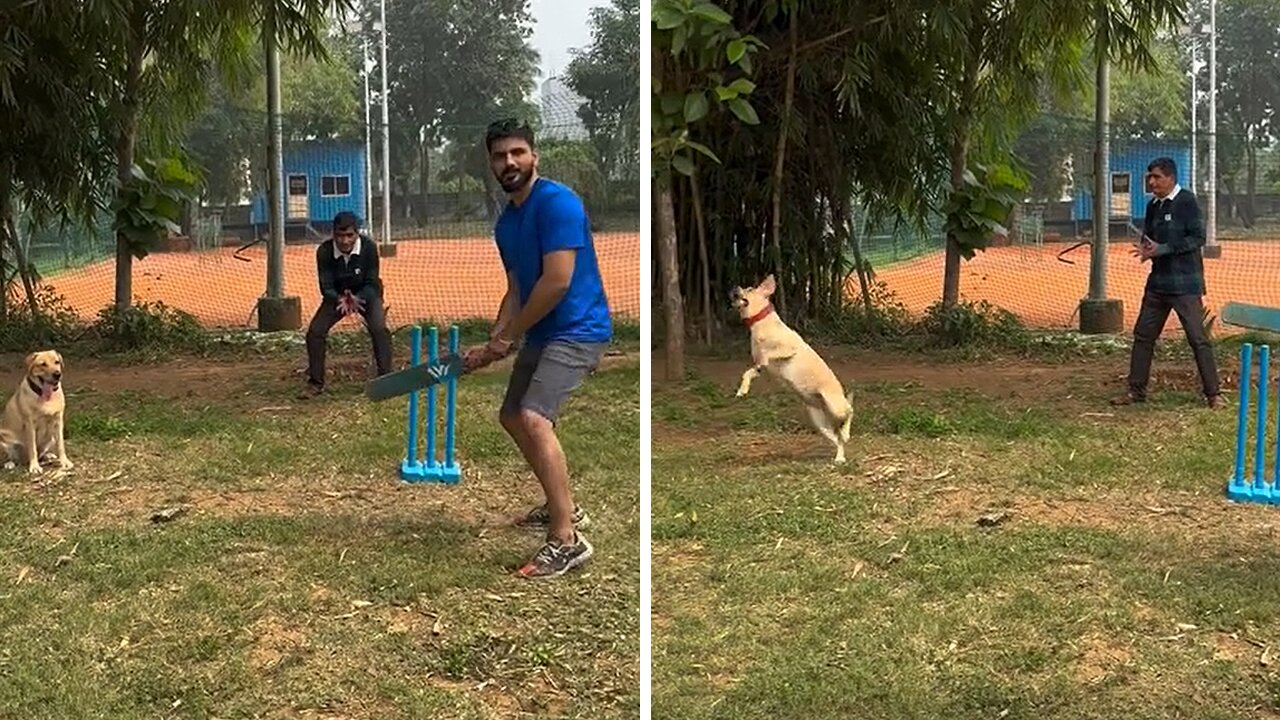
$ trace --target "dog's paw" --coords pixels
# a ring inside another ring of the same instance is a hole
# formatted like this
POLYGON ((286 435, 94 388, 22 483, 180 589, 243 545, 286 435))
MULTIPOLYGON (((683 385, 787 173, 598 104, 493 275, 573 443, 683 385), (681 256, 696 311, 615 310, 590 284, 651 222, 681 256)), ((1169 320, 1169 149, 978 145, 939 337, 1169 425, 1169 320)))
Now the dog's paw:
POLYGON ((43 473, 43 468, 38 464, 31 464, 28 468, 28 474, 38 475, 43 473))
POLYGON ((58 464, 61 469, 68 470, 73 468, 74 466, 73 462, 69 458, 63 457, 58 459, 58 464))
POLYGON ((734 396, 739 398, 744 397, 748 394, 749 388, 743 386, 738 389, 734 396))

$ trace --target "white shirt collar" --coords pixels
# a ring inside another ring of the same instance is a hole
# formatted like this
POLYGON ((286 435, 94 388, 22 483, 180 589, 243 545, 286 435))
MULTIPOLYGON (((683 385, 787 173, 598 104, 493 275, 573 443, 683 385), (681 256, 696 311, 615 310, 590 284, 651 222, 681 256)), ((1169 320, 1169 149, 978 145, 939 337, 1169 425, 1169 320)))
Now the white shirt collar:
MULTIPOLYGON (((358 232, 356 240, 350 255, 354 256, 360 254, 362 237, 358 232)), ((342 259, 343 255, 340 251, 335 239, 333 246, 333 251, 334 259, 342 259)))
POLYGON ((1155 199, 1160 201, 1167 200, 1171 200, 1177 196, 1181 192, 1181 188, 1180 184, 1175 184, 1175 185, 1167 197, 1155 196, 1155 199))

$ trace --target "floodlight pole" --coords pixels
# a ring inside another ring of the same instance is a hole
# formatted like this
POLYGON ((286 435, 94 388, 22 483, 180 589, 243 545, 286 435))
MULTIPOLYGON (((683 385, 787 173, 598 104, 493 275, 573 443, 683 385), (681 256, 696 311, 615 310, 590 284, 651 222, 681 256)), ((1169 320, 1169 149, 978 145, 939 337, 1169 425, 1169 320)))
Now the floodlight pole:
POLYGON ((1202 254, 1207 258, 1221 258, 1222 249, 1217 240, 1217 144, 1216 131, 1217 109, 1216 52, 1217 41, 1216 14, 1216 0, 1209 0, 1210 15, 1209 44, 1209 144, 1207 192, 1206 244, 1202 254))
POLYGON ((372 183, 372 137, 371 114, 371 100, 369 82, 370 64, 368 36, 364 33, 363 42, 362 64, 364 87, 365 137, 364 179, 365 201, 364 216, 366 225, 372 222, 373 214, 372 183))
POLYGON ((382 232, 380 254, 387 256, 394 255, 394 246, 391 235, 391 189, 390 185, 388 88, 386 4, 385 0, 379 0, 380 8, 380 33, 381 99, 382 187, 382 232))

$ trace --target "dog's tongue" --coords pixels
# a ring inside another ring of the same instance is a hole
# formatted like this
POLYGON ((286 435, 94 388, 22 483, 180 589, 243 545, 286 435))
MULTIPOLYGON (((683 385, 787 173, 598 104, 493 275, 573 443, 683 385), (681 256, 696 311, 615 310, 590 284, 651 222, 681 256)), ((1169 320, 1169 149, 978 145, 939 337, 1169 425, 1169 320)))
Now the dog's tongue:
POLYGON ((40 396, 42 400, 47 401, 51 399, 53 393, 56 389, 56 386, 47 385, 42 385, 40 396))

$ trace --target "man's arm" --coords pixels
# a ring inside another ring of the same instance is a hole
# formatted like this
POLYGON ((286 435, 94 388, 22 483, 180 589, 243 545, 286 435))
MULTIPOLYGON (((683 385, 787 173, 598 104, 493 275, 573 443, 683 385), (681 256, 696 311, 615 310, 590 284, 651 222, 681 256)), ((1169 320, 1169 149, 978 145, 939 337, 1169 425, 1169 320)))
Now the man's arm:
POLYGON ((1180 214, 1186 229, 1185 234, 1172 238, 1168 242, 1157 246, 1155 256, 1175 255, 1193 252, 1203 247, 1206 241, 1206 229, 1198 203, 1194 199, 1176 203, 1174 211, 1180 214))
POLYGON ((516 316, 498 333, 498 337, 513 342, 521 337, 530 328, 552 311, 569 288, 575 264, 576 248, 549 252, 543 256, 543 266, 541 275, 531 291, 528 301, 516 316))
POLYGON ((507 325, 518 315, 520 308, 518 284, 515 272, 507 272, 507 290, 503 297, 490 335, 491 339, 495 338, 504 331, 507 325))
POLYGON ((332 264, 326 260, 332 260, 332 254, 328 252, 328 258, 326 258, 326 243, 321 243, 317 249, 316 255, 318 280, 322 299, 336 302, 339 296, 334 275, 332 271, 332 264))

